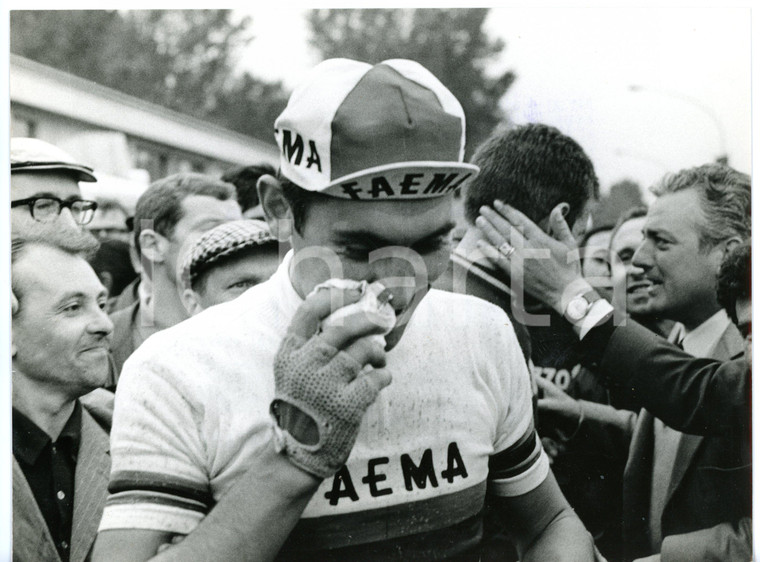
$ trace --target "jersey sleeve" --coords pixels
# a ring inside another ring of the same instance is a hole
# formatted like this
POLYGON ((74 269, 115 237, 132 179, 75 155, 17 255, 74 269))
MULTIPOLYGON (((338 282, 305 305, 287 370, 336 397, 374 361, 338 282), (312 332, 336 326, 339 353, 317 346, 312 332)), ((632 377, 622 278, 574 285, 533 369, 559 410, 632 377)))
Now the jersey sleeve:
POLYGON ((549 473, 549 461, 534 426, 532 380, 514 331, 505 314, 496 334, 498 338, 493 347, 496 351, 497 357, 494 364, 498 372, 501 409, 493 453, 489 460, 489 493, 499 496, 511 497, 524 494, 532 490, 542 483, 549 473))
POLYGON ((112 466, 107 500, 99 530, 120 529, 146 529, 188 534, 211 509, 213 502, 209 484, 206 455, 202 438, 202 430, 208 402, 197 398, 209 393, 200 384, 200 377, 191 376, 192 366, 183 364, 170 354, 151 353, 150 339, 125 363, 116 394, 114 420, 111 435, 112 466))

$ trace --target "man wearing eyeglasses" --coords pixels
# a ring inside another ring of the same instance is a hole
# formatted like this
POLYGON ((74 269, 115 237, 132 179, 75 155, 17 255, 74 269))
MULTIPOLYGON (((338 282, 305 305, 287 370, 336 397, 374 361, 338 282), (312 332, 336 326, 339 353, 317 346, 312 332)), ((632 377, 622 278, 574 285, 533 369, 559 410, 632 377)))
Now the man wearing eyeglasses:
MULTIPOLYGON (((98 241, 84 226, 92 220, 98 203, 82 198, 79 181, 96 182, 97 178, 90 167, 76 162, 73 157, 58 147, 39 139, 16 137, 10 139, 11 195, 10 211, 12 239, 59 239, 62 235, 66 241, 79 249, 83 256, 93 256, 99 245, 98 241)), ((97 391, 84 400, 94 407, 104 406, 104 419, 110 418, 113 398, 111 393, 105 394, 97 391)), ((115 366, 111 365, 108 387, 114 387, 116 378, 115 366)), ((17 304, 16 296, 11 292, 13 307, 17 304)))
POLYGON ((86 238, 93 237, 81 227, 90 222, 97 207, 97 202, 82 199, 79 181, 93 182, 97 181, 92 169, 77 162, 66 152, 44 141, 30 138, 10 138, 11 191, 11 229, 12 237, 36 235, 63 230, 69 230, 86 238))
POLYGON ((90 221, 98 204, 82 199, 78 181, 96 182, 93 171, 56 147, 38 139, 12 138, 10 144, 11 182, 12 281, 13 429, 13 537, 14 559, 83 561, 93 541, 105 497, 110 460, 107 452, 113 394, 100 388, 114 378, 107 349, 113 327, 101 306, 103 287, 84 258, 97 249, 98 241, 81 226, 90 221))

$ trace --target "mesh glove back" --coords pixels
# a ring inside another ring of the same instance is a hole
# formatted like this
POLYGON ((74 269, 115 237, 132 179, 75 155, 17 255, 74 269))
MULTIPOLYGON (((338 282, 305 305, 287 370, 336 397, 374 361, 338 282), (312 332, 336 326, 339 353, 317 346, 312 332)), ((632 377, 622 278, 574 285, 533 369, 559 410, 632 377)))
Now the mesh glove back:
POLYGON ((360 374, 362 366, 349 355, 324 342, 318 335, 307 340, 295 334, 288 334, 283 341, 275 358, 274 366, 275 382, 275 396, 270 411, 275 420, 278 448, 285 453, 293 464, 314 475, 323 478, 331 476, 345 463, 355 442, 363 416, 367 408, 376 398, 380 390, 371 379, 360 374), (293 434, 300 435, 293 425, 299 416, 282 415, 282 409, 295 408, 313 420, 318 434, 315 443, 307 444, 296 439, 293 434))

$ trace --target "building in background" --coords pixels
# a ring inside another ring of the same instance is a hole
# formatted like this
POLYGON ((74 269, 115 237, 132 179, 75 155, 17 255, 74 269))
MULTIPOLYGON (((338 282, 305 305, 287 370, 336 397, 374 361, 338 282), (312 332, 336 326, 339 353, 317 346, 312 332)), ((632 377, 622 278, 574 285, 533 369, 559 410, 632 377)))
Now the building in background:
POLYGON ((27 59, 10 54, 10 136, 36 137, 59 146, 80 161, 93 167, 99 180, 97 184, 82 185, 86 196, 119 201, 131 213, 138 197, 151 181, 174 173, 193 171, 218 177, 233 166, 266 162, 278 166, 278 152, 274 139, 269 143, 240 134, 196 118, 176 112, 27 59))

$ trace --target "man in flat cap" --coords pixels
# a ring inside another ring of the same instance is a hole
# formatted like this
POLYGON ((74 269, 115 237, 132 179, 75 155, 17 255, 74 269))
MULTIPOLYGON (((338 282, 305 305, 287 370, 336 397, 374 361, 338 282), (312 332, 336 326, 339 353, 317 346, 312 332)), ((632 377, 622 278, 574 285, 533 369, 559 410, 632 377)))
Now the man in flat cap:
POLYGON ((184 288, 182 295, 183 302, 189 313, 194 315, 212 306, 235 299, 251 287, 269 279, 276 270, 279 263, 279 245, 277 239, 270 234, 267 222, 251 219, 245 219, 221 224, 201 236, 195 243, 187 255, 183 264, 182 277, 184 288))
POLYGON ((293 248, 272 278, 229 303, 221 304, 146 341, 125 364, 117 397, 112 440, 113 470, 94 558, 146 560, 176 536, 187 536, 158 555, 174 559, 395 560, 478 559, 486 494, 508 525, 521 560, 593 560, 593 541, 558 489, 533 425, 530 378, 510 321, 502 310, 477 298, 430 289, 430 283, 445 270, 450 250, 453 192, 479 169, 464 162, 464 114, 458 101, 428 70, 410 60, 389 60, 375 66, 337 58, 319 64, 295 90, 274 128, 281 155, 279 177, 263 176, 258 189, 272 232, 280 239, 289 238, 293 248), (349 455, 333 454, 338 444, 356 439, 349 455), (310 405, 301 396, 314 388, 321 399, 310 405), (283 372, 298 373, 294 383, 283 383, 283 372), (335 407, 323 408, 337 397, 348 398, 335 407))

